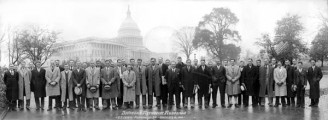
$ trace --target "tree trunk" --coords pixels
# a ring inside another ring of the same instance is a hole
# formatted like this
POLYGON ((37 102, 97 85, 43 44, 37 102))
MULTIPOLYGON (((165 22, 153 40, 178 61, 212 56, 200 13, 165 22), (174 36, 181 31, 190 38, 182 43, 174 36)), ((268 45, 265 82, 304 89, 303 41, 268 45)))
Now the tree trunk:
POLYGON ((322 61, 321 66, 322 67, 323 67, 324 57, 325 56, 322 56, 321 61, 322 61))

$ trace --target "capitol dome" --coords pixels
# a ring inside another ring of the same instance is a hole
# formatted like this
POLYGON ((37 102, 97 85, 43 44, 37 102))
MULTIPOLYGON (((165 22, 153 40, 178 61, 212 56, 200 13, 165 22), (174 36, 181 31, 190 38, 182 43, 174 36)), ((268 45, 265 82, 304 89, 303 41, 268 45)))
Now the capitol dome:
POLYGON ((134 37, 141 38, 140 31, 139 27, 138 26, 134 20, 132 19, 130 10, 128 7, 127 15, 126 19, 123 21, 119 29, 118 33, 118 37, 134 37))

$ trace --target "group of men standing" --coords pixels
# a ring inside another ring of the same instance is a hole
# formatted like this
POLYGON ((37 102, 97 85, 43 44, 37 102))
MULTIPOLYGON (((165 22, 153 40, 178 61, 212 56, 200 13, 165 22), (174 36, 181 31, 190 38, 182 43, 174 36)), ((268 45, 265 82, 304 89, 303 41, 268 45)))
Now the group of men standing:
POLYGON ((268 105, 277 107, 282 104, 283 107, 290 106, 304 107, 304 95, 307 82, 310 84, 310 89, 311 107, 318 107, 320 92, 320 88, 319 83, 322 77, 321 69, 315 65, 317 61, 311 60, 312 66, 307 69, 303 68, 303 63, 293 60, 293 66, 289 60, 275 62, 277 61, 274 57, 271 61, 267 58, 261 66, 261 60, 257 60, 255 65, 253 65, 253 60, 249 58, 246 66, 242 60, 238 66, 235 60, 231 59, 229 65, 227 60, 223 61, 223 66, 220 60, 216 60, 216 64, 208 63, 202 58, 199 66, 197 58, 192 62, 189 58, 184 64, 179 56, 177 62, 168 60, 164 63, 163 58, 159 58, 157 63, 155 58, 151 58, 150 63, 146 65, 142 63, 142 59, 137 59, 137 64, 134 59, 130 59, 130 63, 126 65, 125 61, 118 59, 115 66, 112 60, 107 60, 102 65, 99 61, 90 63, 90 64, 72 61, 59 67, 59 61, 51 61, 50 67, 46 69, 42 68, 39 61, 35 61, 36 67, 27 68, 24 61, 20 65, 17 70, 12 64, 4 75, 4 81, 7 87, 6 96, 10 103, 11 110, 15 110, 17 99, 19 109, 24 109, 24 101, 26 109, 30 109, 31 92, 33 92, 37 110, 44 110, 44 98, 48 95, 49 102, 48 107, 48 111, 52 110, 53 100, 55 100, 55 108, 64 110, 68 108, 86 112, 86 108, 99 110, 100 106, 99 99, 102 101, 103 110, 109 109, 128 108, 138 108, 141 106, 145 109, 149 109, 153 107, 153 98, 156 98, 156 107, 161 108, 161 106, 171 108, 175 105, 178 110, 182 107, 186 108, 190 105, 191 109, 195 107, 195 97, 197 96, 199 108, 208 108, 212 95, 213 108, 217 107, 217 94, 219 89, 221 106, 231 108, 234 104, 237 109, 243 104, 245 107, 249 106, 249 98, 251 95, 252 106, 264 106, 265 98, 268 97, 268 105), (226 106, 225 101, 226 93, 228 97, 228 105, 226 106), (275 105, 273 105, 273 98, 275 97, 275 105), (297 97, 297 105, 294 98, 297 97))

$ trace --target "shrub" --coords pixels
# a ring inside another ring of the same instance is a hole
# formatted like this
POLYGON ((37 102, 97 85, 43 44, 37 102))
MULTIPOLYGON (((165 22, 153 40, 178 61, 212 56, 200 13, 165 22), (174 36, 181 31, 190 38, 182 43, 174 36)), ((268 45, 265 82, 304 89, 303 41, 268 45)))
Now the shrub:
POLYGON ((6 105, 7 102, 6 97, 6 86, 3 80, 4 71, 5 70, 0 67, 0 108, 2 108, 6 107, 7 103, 6 105))

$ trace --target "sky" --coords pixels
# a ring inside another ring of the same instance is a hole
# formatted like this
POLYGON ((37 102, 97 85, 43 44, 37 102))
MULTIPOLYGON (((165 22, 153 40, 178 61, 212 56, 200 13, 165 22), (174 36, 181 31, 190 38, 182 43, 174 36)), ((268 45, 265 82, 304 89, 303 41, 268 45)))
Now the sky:
POLYGON ((237 44, 241 46, 243 55, 248 50, 254 53, 258 53, 259 47, 255 46, 254 42, 259 38, 262 33, 268 33, 273 36, 277 21, 288 14, 297 14, 301 17, 301 21, 305 28, 302 34, 303 41, 310 45, 319 28, 321 23, 319 15, 322 14, 327 15, 327 0, 132 0, 46 0, 0 0, 0 24, 2 29, 8 26, 17 27, 23 26, 27 24, 35 24, 59 31, 61 32, 60 40, 74 40, 89 37, 112 38, 117 37, 117 32, 122 22, 126 17, 127 8, 130 7, 132 17, 136 22, 140 28, 143 38, 144 45, 154 52, 172 52, 174 43, 171 37, 172 33, 182 27, 187 26, 196 27, 204 15, 210 13, 213 8, 220 7, 229 8, 239 19, 235 29, 239 31, 243 41, 237 44))

